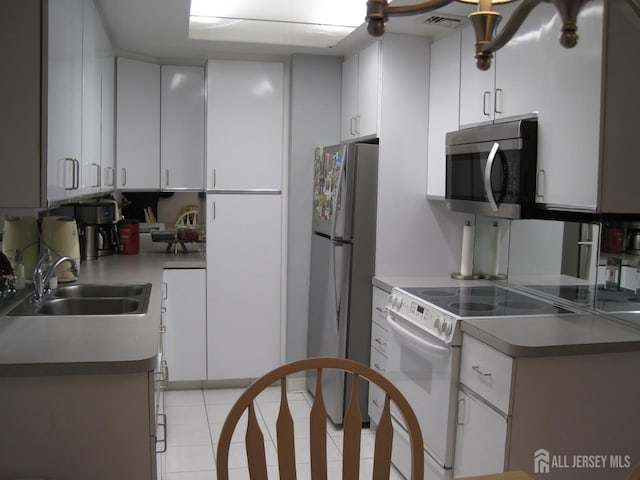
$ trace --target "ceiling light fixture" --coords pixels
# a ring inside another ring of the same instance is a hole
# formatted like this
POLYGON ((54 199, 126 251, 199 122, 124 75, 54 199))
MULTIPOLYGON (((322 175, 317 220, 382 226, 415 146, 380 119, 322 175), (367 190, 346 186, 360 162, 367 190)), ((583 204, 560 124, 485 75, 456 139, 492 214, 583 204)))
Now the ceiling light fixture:
POLYGON ((332 47, 363 23, 362 8, 363 0, 273 0, 267 1, 245 0, 191 0, 189 37, 195 39, 283 45, 293 45, 307 47, 332 47))
MULTIPOLYGON (((517 31, 533 8, 542 2, 553 3, 556 7, 562 20, 560 39, 561 45, 567 48, 572 48, 577 44, 578 36, 577 17, 582 8, 589 0, 521 0, 502 30, 497 35, 497 28, 501 18, 500 13, 493 10, 493 4, 510 3, 517 0, 430 0, 418 4, 403 6, 389 6, 388 0, 367 0, 367 30, 372 36, 379 37, 384 33, 387 20, 392 16, 407 16, 424 13, 443 7, 455 1, 478 5, 478 10, 469 15, 476 34, 476 65, 481 70, 486 70, 490 68, 494 52, 505 46, 517 31)), ((638 15, 640 17, 640 2, 636 0, 626 0, 638 15)))

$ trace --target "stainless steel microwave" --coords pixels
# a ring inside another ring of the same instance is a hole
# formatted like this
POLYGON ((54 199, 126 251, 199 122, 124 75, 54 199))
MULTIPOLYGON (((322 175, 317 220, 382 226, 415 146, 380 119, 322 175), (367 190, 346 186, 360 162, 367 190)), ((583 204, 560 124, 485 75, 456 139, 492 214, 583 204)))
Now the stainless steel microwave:
POLYGON ((451 210, 505 218, 521 218, 535 204, 535 193, 537 150, 537 117, 526 117, 501 122, 470 127, 446 134, 446 198, 448 206, 451 210))

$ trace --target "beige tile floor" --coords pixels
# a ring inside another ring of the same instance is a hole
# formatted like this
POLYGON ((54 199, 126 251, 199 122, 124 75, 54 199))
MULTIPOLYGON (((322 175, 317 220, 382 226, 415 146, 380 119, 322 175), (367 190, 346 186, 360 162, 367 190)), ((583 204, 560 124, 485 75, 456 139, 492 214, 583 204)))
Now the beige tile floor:
MULTIPOLYGON (((167 416, 167 452, 157 456, 162 475, 159 480, 215 480, 215 453, 220 432, 228 411, 244 389, 206 389, 202 390, 172 390, 165 392, 165 409, 167 416)), ((309 437, 308 418, 312 399, 307 392, 293 392, 288 394, 290 407, 295 424, 296 452, 298 479, 305 480, 310 478, 309 467, 309 437)), ((275 421, 278 413, 280 389, 274 386, 262 393, 256 402, 258 418, 262 426, 270 478, 277 478, 277 461, 275 445, 275 421)), ((341 479, 342 431, 328 422, 327 454, 328 458, 328 478, 341 479)), ((244 450, 243 436, 246 420, 240 433, 234 437, 229 455, 230 479, 234 480, 249 479, 244 450)), ((362 432, 361 457, 361 479, 370 479, 373 462, 374 433, 367 429, 362 432)), ((401 475, 392 470, 391 479, 402 479, 401 475)))

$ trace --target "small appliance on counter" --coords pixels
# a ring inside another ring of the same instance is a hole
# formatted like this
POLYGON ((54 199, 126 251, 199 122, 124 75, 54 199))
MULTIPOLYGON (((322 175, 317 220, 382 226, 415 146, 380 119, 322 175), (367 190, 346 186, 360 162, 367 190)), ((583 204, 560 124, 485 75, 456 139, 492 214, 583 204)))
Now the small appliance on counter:
MULTIPOLYGON (((80 250, 78 230, 76 220, 70 217, 51 215, 42 218, 40 251, 43 252, 49 251, 52 262, 63 256, 67 256, 75 259, 79 272, 80 268, 80 250)), ((60 265, 56 268, 55 275, 60 282, 71 282, 77 280, 77 276, 69 267, 68 261, 60 265)))
POLYGON ((84 203, 64 205, 58 208, 55 212, 63 215, 72 216, 76 219, 79 231, 81 258, 84 260, 92 260, 104 256, 113 254, 118 251, 118 237, 115 222, 117 218, 117 211, 113 203, 107 202, 101 203, 84 203))
POLYGON ((5 219, 4 226, 4 235, 2 243, 2 252, 10 259, 14 259, 19 250, 24 267, 24 274, 27 279, 31 279, 38 259, 40 244, 39 238, 40 234, 36 218, 33 216, 25 216, 23 217, 10 217, 5 219))
POLYGON ((626 253, 636 255, 640 255, 640 229, 629 229, 627 233, 626 253))

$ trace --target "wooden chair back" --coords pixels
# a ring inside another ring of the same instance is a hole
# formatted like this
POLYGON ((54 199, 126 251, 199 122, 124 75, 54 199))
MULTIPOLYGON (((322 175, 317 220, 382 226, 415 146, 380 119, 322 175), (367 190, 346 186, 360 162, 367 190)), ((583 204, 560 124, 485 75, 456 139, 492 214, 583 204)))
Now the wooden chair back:
POLYGON ((390 475, 393 434, 390 409, 392 401, 401 413, 409 433, 412 454, 411 465, 411 480, 424 480, 424 454, 422 436, 418 421, 410 405, 398 389, 382 375, 365 365, 348 359, 328 357, 316 357, 292 362, 278 367, 257 380, 239 397, 226 418, 220 436, 216 455, 218 480, 228 480, 228 460, 231 441, 236 425, 244 412, 249 411, 245 441, 250 479, 267 479, 267 470, 264 437, 256 418, 254 399, 266 388, 280 381, 280 409, 276 423, 279 476, 281 480, 296 480, 296 460, 294 438, 294 425, 287 399, 287 377, 301 371, 316 370, 316 394, 310 412, 310 444, 311 478, 317 480, 327 480, 327 417, 322 388, 322 371, 328 369, 342 370, 353 375, 351 398, 345 414, 343 426, 343 479, 359 479, 362 414, 359 407, 358 394, 359 378, 372 382, 385 392, 385 401, 381 417, 375 435, 373 480, 388 480, 390 475))

